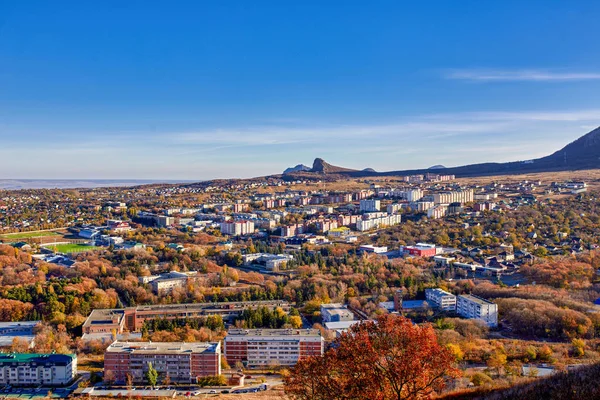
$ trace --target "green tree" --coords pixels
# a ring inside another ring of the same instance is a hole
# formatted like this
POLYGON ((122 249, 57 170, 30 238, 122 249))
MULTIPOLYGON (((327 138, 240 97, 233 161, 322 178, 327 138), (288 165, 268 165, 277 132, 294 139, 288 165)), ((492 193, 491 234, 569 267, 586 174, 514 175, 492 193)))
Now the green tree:
POLYGON ((153 367, 152 362, 148 363, 148 369, 146 372, 145 376, 148 382, 151 386, 156 386, 158 378, 158 371, 156 371, 153 367))

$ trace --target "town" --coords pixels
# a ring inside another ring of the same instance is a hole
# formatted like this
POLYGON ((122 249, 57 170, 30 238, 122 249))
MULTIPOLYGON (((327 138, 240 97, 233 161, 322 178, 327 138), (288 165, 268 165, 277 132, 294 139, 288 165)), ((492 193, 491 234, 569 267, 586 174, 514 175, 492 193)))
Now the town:
POLYGON ((321 355, 353 327, 386 315, 402 315, 417 323, 430 322, 453 350, 465 374, 450 385, 455 389, 482 385, 493 379, 547 374, 589 363, 597 357, 596 340, 600 293, 596 288, 600 239, 594 232, 600 213, 597 208, 596 183, 574 177, 552 182, 547 176, 456 179, 453 175, 431 174, 347 180, 277 178, 116 188, 0 191, 0 311, 3 321, 0 329, 2 393, 97 397, 120 396, 166 397, 250 393, 281 388, 288 369, 304 358, 321 355), (546 315, 544 320, 527 319, 530 312, 546 315))

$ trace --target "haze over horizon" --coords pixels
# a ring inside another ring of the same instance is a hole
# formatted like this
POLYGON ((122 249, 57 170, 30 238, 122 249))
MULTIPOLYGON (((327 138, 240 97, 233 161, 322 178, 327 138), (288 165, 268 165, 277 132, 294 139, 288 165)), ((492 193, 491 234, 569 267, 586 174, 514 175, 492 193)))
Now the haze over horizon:
POLYGON ((217 178, 244 178, 280 173, 286 168, 321 157, 331 164, 357 169, 370 168, 381 171, 521 160, 548 155, 600 125, 600 60, 596 40, 600 33, 595 17, 600 9, 598 2, 518 1, 484 4, 478 2, 410 4, 390 1, 329 3, 307 1, 297 5, 274 2, 179 2, 175 5, 158 2, 107 2, 99 4, 76 2, 0 1, 0 179, 100 179, 203 180, 217 178))

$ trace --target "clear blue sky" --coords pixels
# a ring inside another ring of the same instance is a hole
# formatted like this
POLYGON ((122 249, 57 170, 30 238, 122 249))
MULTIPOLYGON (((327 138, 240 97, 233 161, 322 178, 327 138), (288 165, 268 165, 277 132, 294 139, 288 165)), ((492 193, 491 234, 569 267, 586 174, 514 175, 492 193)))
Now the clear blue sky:
POLYGON ((0 178, 103 178, 204 179, 222 177, 246 177, 275 173, 298 163, 310 164, 316 156, 347 167, 388 170, 534 158, 552 152, 600 124, 600 2, 596 1, 327 1, 48 1, 0 0, 0 178))

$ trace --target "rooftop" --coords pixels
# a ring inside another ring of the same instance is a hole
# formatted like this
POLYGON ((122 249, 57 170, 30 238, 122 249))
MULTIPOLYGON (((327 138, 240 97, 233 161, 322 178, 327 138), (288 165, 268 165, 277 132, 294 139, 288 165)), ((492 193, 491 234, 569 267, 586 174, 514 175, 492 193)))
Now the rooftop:
POLYGON ((262 336, 266 337, 287 336, 306 336, 317 337, 321 336, 319 329, 230 329, 227 334, 226 338, 233 336, 262 336))
POLYGON ((136 354, 165 354, 163 353, 174 354, 209 353, 220 353, 220 342, 128 342, 114 341, 106 350, 107 353, 117 353, 126 352, 136 354))
POLYGON ((48 354, 36 353, 2 353, 0 356, 0 363, 48 363, 63 364, 65 365, 70 363, 76 358, 76 354, 58 354, 52 353, 48 354))
POLYGON ((473 295, 466 294, 464 295, 459 295, 459 299, 461 297, 471 301, 482 305, 494 304, 496 304, 492 302, 484 299, 480 297, 473 295))

